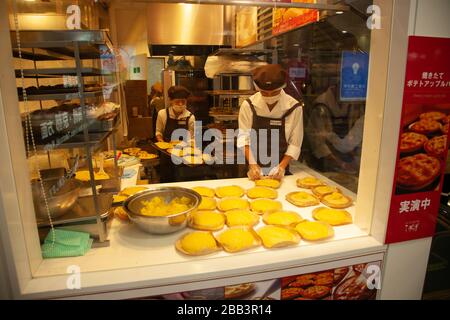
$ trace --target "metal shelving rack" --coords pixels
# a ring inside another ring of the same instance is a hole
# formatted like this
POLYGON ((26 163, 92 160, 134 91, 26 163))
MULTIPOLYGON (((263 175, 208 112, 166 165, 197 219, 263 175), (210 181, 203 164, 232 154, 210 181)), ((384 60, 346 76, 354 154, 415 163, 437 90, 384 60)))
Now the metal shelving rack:
MULTIPOLYGON (((113 129, 106 132, 97 133, 89 132, 88 120, 86 106, 86 98, 103 97, 103 90, 84 92, 84 76, 97 76, 114 75, 117 84, 114 89, 120 85, 115 74, 107 73, 97 68, 87 68, 82 66, 82 59, 100 59, 102 48, 113 49, 106 30, 94 30, 34 31, 20 30, 20 47, 22 59, 33 60, 35 69, 23 69, 25 77, 36 78, 39 87, 39 78, 60 77, 65 75, 76 76, 78 88, 77 92, 71 93, 54 93, 32 94, 27 95, 27 100, 33 101, 54 100, 65 100, 78 99, 82 112, 82 130, 76 135, 58 145, 49 147, 51 150, 60 149, 71 149, 76 148, 85 149, 90 179, 89 184, 93 195, 78 198, 77 210, 72 210, 57 219, 52 219, 55 226, 69 226, 79 223, 83 224, 87 222, 96 223, 98 240, 100 245, 108 245, 106 225, 104 221, 105 212, 112 207, 112 194, 106 193, 102 194, 97 192, 93 162, 93 154, 105 140, 111 138, 113 149, 115 170, 118 187, 120 189, 120 181, 118 174, 117 154, 115 136, 120 120, 118 113, 113 129), (75 68, 44 68, 40 69, 36 67, 36 61, 54 61, 57 60, 70 60, 75 61, 75 68)), ((10 31, 14 57, 19 57, 19 51, 15 31, 10 31)), ((38 220, 38 227, 50 227, 49 221, 38 220)), ((37 150, 49 150, 48 145, 36 145, 37 150)), ((15 74, 20 77, 21 71, 17 70, 15 74)))

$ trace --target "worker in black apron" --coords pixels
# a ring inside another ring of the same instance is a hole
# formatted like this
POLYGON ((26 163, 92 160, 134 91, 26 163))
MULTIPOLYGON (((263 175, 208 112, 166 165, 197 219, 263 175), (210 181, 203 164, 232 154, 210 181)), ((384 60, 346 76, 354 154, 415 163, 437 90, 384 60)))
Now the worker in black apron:
MULTIPOLYGON (((194 130, 195 117, 191 112, 187 110, 187 99, 190 95, 190 93, 184 86, 173 86, 168 89, 169 107, 159 111, 156 123, 156 131, 155 135, 158 142, 164 141, 169 142, 175 140, 182 140, 186 142, 193 138, 194 130), (180 135, 173 136, 177 131, 180 135)), ((160 163, 160 178, 161 182, 175 182, 175 174, 177 169, 170 156, 169 156, 161 152, 160 163)))
POLYGON ((290 160, 299 158, 303 136, 302 105, 298 101, 285 93, 283 89, 286 84, 287 72, 279 65, 267 65, 254 70, 253 77, 255 87, 259 91, 244 102, 241 106, 239 116, 239 126, 238 147, 243 149, 248 165, 248 177, 253 180, 259 179, 265 175, 275 179, 281 180, 288 171, 290 160))

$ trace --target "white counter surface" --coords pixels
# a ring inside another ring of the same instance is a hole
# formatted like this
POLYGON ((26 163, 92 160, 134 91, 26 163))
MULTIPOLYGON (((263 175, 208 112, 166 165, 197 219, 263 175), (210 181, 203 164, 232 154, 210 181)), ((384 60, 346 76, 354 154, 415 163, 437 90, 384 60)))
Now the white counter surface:
MULTIPOLYGON (((69 258, 44 259, 28 289, 30 294, 46 290, 53 291, 64 290, 69 266, 78 266, 82 272, 84 290, 95 292, 95 286, 105 286, 109 288, 123 288, 144 282, 148 285, 165 285, 182 281, 189 281, 209 279, 246 273, 251 273, 284 267, 289 267, 352 256, 352 254, 363 254, 382 250, 382 246, 354 224, 334 228, 335 236, 329 240, 318 242, 307 242, 302 240, 299 245, 287 248, 269 250, 261 247, 248 251, 232 254, 223 251, 200 257, 189 257, 177 252, 174 246, 176 239, 192 229, 188 229, 169 235, 152 235, 142 232, 133 224, 114 219, 110 232, 110 247, 91 249, 85 256, 69 258)), ((283 203, 283 209, 297 211, 305 218, 312 220, 311 213, 315 207, 299 208, 284 200, 287 193, 300 189, 295 184, 296 179, 307 174, 303 171, 284 178, 282 185, 278 190, 279 195, 278 199, 283 203)), ((188 187, 199 186, 214 187, 235 184, 247 189, 255 185, 246 178, 234 179, 201 181, 164 184, 188 187)), ((347 209, 354 216, 354 205, 347 209)), ((349 191, 344 190, 345 194, 354 197, 349 191)), ((148 187, 163 186, 161 184, 148 187)))

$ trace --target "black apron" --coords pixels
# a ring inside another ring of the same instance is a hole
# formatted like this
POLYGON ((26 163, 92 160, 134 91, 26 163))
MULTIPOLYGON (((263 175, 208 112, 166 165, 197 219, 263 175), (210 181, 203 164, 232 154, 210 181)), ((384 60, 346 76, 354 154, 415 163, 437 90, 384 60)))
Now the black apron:
MULTIPOLYGON (((166 124, 164 129, 163 136, 164 141, 171 141, 172 135, 173 132, 178 129, 184 129, 189 131, 189 121, 192 114, 187 117, 180 119, 174 119, 170 118, 168 108, 166 108, 166 113, 167 117, 166 124)), ((175 182, 175 175, 176 165, 172 161, 170 156, 164 153, 161 153, 160 162, 160 168, 161 182, 175 182)), ((185 137, 183 140, 187 141, 185 137)))
MULTIPOLYGON (((258 115, 253 104, 250 99, 246 100, 249 105, 253 114, 253 120, 252 127, 256 132, 256 141, 250 141, 250 147, 255 158, 258 164, 263 170, 264 174, 267 174, 269 169, 279 164, 286 152, 288 147, 288 143, 286 139, 285 126, 286 118, 302 104, 297 103, 284 113, 281 118, 277 118, 263 117, 258 115), (262 129, 267 130, 267 143, 261 142, 262 147, 267 148, 266 154, 270 160, 272 157, 272 130, 278 130, 278 163, 263 163, 259 157, 260 144, 258 140, 262 129)), ((285 170, 288 173, 289 166, 285 170)))

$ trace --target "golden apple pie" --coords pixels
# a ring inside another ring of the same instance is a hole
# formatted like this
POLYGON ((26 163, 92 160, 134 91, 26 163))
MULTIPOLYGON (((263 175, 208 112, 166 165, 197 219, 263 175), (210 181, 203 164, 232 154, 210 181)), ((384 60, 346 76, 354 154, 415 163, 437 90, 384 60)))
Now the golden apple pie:
POLYGON ((175 246, 177 250, 185 254, 190 255, 196 256, 208 254, 221 250, 219 246, 211 232, 197 231, 193 231, 195 232, 188 233, 184 235, 179 239, 176 242, 175 246))
POLYGON ((443 136, 438 136, 433 138, 429 140, 425 143, 424 148, 427 154, 431 156, 439 157, 443 157, 447 149, 447 136, 445 135, 441 135, 443 136))
POLYGON ((277 189, 280 187, 281 183, 281 181, 275 179, 267 178, 263 178, 265 179, 256 180, 255 182, 255 186, 269 187, 272 188, 277 189))
POLYGON ((225 251, 230 252, 237 252, 250 249, 260 245, 261 243, 256 233, 251 228, 245 227, 232 227, 222 232, 216 236, 216 240, 220 243, 225 251))
POLYGON ((282 206, 281 202, 275 200, 269 199, 260 198, 260 199, 253 200, 250 204, 251 210, 259 214, 264 214, 262 213, 278 210, 282 210, 282 206))
POLYGON ((219 187, 215 189, 216 196, 220 198, 227 197, 242 197, 245 193, 244 189, 239 186, 235 185, 230 185, 232 186, 225 186, 219 187))
POLYGON ((254 187, 247 190, 247 197, 251 199, 264 198, 273 199, 277 199, 278 195, 277 191, 271 188, 267 187, 262 187, 256 186, 258 187, 254 187))
POLYGON ((333 186, 323 185, 324 186, 319 186, 312 189, 312 191, 316 196, 321 197, 326 196, 324 195, 330 194, 334 192, 339 192, 339 190, 338 188, 333 186))
POLYGON ((259 215, 255 214, 255 213, 248 210, 236 209, 225 212, 226 219, 226 223, 228 227, 240 226, 244 226, 251 227, 255 225, 259 222, 259 215))
POLYGON ((352 205, 352 199, 346 196, 339 192, 334 192, 326 195, 321 198, 322 203, 332 208, 341 209, 346 208, 352 205))
POLYGON ((300 222, 295 228, 295 229, 300 235, 304 240, 310 241, 314 241, 323 240, 333 236, 334 232, 333 228, 329 225, 323 222, 314 221, 316 222, 309 221, 300 222))
POLYGON ((404 132, 406 133, 402 133, 400 141, 400 152, 403 153, 408 153, 417 151, 421 149, 428 140, 428 139, 425 135, 413 132, 404 132))
POLYGON ((430 120, 439 121, 443 121, 445 120, 447 116, 443 113, 438 111, 432 111, 430 112, 423 113, 418 117, 422 120, 430 120))
POLYGON ((223 228, 225 223, 225 217, 222 213, 218 213, 213 211, 198 211, 190 215, 189 226, 193 228, 199 230, 214 231, 219 230, 223 228))
POLYGON ((298 191, 296 192, 292 192, 287 194, 286 196, 286 200, 295 205, 299 207, 303 207, 312 206, 316 205, 320 203, 319 199, 315 195, 302 191, 298 191))
POLYGON ((269 248, 276 248, 288 246, 297 244, 300 242, 300 238, 297 233, 292 230, 288 228, 277 226, 272 225, 268 225, 258 229, 257 233, 261 239, 264 247, 269 248))
POLYGON ((401 188, 409 190, 419 190, 431 184, 441 173, 441 168, 440 161, 436 158, 422 153, 403 158, 399 161, 397 171, 397 185, 401 188))
POLYGON ((337 226, 341 225, 350 224, 352 223, 352 216, 348 211, 336 209, 332 209, 324 207, 320 207, 313 210, 312 215, 315 220, 324 222, 329 224, 333 226, 337 226))
POLYGON ((220 200, 217 206, 219 210, 223 211, 227 211, 237 209, 248 209, 249 205, 248 200, 242 198, 236 197, 228 197, 220 200))
POLYGON ((266 212, 263 216, 263 220, 266 224, 270 225, 287 226, 294 226, 302 221, 303 221, 303 219, 298 213, 291 211, 285 211, 279 210, 281 211, 266 212))
POLYGON ((301 178, 297 179, 296 182, 297 186, 303 188, 311 189, 318 186, 324 185, 324 183, 320 180, 315 177, 311 176, 303 178, 301 178))
POLYGON ((430 119, 421 119, 421 120, 414 123, 410 126, 410 129, 415 132, 418 133, 428 135, 426 134, 431 134, 437 131, 441 130, 441 124, 438 122, 434 120, 430 119))

